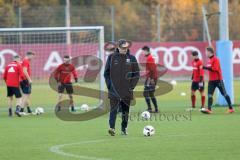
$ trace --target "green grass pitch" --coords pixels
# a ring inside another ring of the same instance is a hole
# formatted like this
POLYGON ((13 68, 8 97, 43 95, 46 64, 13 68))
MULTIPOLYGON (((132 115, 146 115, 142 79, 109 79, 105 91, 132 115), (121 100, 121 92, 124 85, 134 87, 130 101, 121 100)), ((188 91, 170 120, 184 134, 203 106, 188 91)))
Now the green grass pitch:
MULTIPOLYGON (((240 159, 240 109, 236 106, 236 113, 229 115, 225 114, 226 108, 220 107, 213 108, 214 114, 210 115, 203 115, 197 111, 193 111, 190 119, 173 120, 171 119, 159 119, 148 122, 144 121, 139 121, 134 116, 129 123, 128 136, 120 136, 120 117, 117 121, 117 136, 111 137, 107 134, 108 126, 108 115, 93 120, 82 122, 65 122, 57 119, 53 112, 56 103, 57 95, 48 86, 40 85, 33 85, 32 104, 33 107, 44 107, 46 113, 39 116, 28 116, 20 118, 16 117, 10 118, 7 115, 7 101, 5 97, 5 87, 0 87, 1 98, 0 115, 0 160, 73 160, 77 159, 88 160, 111 160, 169 160, 184 159, 198 160, 202 159, 207 160, 236 160, 240 159), (144 137, 142 134, 143 127, 148 124, 154 126, 156 130, 156 134, 151 137, 144 137)), ((167 115, 185 114, 190 116, 185 110, 190 104, 190 86, 189 82, 183 82, 174 87, 172 92, 158 98, 160 110, 167 115), (180 92, 186 92, 187 96, 180 96, 180 92)), ((130 109, 133 114, 144 110, 146 106, 143 99, 138 99, 136 105, 130 109)), ((91 99, 76 96, 77 107, 84 103, 91 105, 95 105, 96 101, 91 99)), ((235 103, 240 105, 240 81, 235 81, 235 103)), ((199 107, 200 99, 198 95, 197 99, 199 107)))

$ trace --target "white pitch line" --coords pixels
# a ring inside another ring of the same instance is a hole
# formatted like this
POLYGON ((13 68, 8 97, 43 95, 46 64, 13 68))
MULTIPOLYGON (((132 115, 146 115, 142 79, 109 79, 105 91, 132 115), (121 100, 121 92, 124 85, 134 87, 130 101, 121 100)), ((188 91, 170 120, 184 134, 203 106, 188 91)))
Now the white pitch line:
MULTIPOLYGON (((63 148, 67 146, 79 145, 82 144, 95 143, 104 142, 112 140, 113 139, 99 139, 97 140, 81 141, 81 142, 65 144, 52 146, 49 150, 54 153, 64 156, 69 157, 81 159, 92 160, 112 160, 109 158, 100 158, 87 156, 83 155, 79 155, 68 153, 65 152, 60 149, 63 148)), ((171 135, 159 135, 158 137, 176 137, 188 137, 192 135, 186 134, 173 134, 171 135)), ((125 139, 119 138, 113 140, 127 140, 132 139, 141 138, 143 137, 130 137, 132 138, 125 139)), ((191 136, 202 136, 202 134, 194 134, 191 136)))
POLYGON ((49 149, 51 152, 64 156, 76 158, 90 160, 112 160, 108 158, 100 158, 87 156, 81 155, 77 155, 69 153, 67 153, 61 150, 61 148, 68 146, 77 145, 90 143, 94 143, 103 142, 107 140, 108 139, 100 139, 102 140, 98 140, 84 141, 76 143, 66 144, 65 144, 53 146, 49 149))

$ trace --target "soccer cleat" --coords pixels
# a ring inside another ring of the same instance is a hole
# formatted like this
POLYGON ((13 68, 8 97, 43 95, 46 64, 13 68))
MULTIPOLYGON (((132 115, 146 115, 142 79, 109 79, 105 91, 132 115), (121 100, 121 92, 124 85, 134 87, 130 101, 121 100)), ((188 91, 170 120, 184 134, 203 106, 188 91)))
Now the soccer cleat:
POLYGON ((27 113, 31 114, 32 112, 31 108, 29 107, 27 107, 27 113))
POLYGON ((235 112, 234 109, 228 109, 227 113, 230 114, 235 112))
POLYGON ((122 130, 124 131, 121 131, 121 135, 128 135, 128 132, 126 130, 122 130))
POLYGON ((20 108, 20 112, 24 112, 24 108, 20 108))
POLYGON ((108 131, 108 132, 111 136, 115 136, 115 129, 110 128, 108 131))
POLYGON ((204 108, 204 110, 202 107, 201 112, 201 113, 208 114, 212 114, 213 112, 211 110, 207 109, 204 108))
POLYGON ((71 107, 71 112, 76 112, 76 111, 75 107, 71 107))
POLYGON ((15 114, 19 117, 21 117, 21 115, 19 111, 15 111, 15 114))
POLYGON ((15 114, 19 117, 21 117, 20 110, 21 109, 20 106, 16 106, 16 109, 15 114))

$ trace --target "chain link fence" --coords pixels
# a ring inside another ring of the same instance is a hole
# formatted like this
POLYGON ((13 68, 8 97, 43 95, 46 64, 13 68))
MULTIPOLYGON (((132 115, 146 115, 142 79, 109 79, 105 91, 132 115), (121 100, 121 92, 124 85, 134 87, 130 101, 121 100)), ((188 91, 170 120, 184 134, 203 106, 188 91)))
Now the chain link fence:
MULTIPOLYGON (((197 5, 193 8, 186 8, 180 9, 170 5, 158 6, 146 6, 140 5, 138 6, 131 6, 131 10, 127 7, 101 6, 71 6, 70 13, 70 20, 71 26, 95 26, 99 25, 105 27, 105 39, 108 41, 123 38, 129 39, 133 41, 146 41, 150 42, 155 41, 205 41, 206 37, 204 32, 203 21, 203 16, 201 6, 197 5)), ((29 6, 19 8, 6 5, 6 7, 0 9, 0 14, 2 15, 0 18, 1 23, 0 28, 25 27, 59 27, 66 26, 66 7, 62 6, 28 7, 29 6)), ((240 10, 240 6, 237 1, 229 4, 229 17, 230 39, 235 40, 240 40, 240 30, 237 24, 240 24, 240 15, 238 14, 240 10)), ((217 40, 219 37, 219 18, 218 14, 215 14, 208 19, 210 33, 212 40, 217 40)), ((218 2, 206 6, 208 13, 217 13, 218 11, 218 2)))
MULTIPOLYGON (((206 36, 204 32, 203 21, 203 16, 201 7, 197 6, 195 8, 177 9, 176 7, 165 5, 167 6, 153 6, 149 7, 145 6, 128 8, 127 7, 101 6, 71 6, 70 13, 70 18, 71 26, 96 26, 100 25, 105 27, 105 37, 106 41, 115 40, 121 38, 125 38, 134 41, 146 41, 150 42, 157 41, 206 41, 206 36)), ((4 28, 21 27, 59 27, 66 26, 66 6, 55 6, 27 7, 15 8, 11 6, 7 6, 0 9, 0 20, 1 22, 0 27, 4 28)), ((240 40, 240 29, 237 22, 240 22, 240 15, 238 14, 240 10, 240 6, 233 3, 231 3, 229 7, 229 19, 230 39, 235 40, 240 40)), ((212 40, 217 40, 219 37, 219 18, 217 14, 208 19, 210 33, 212 40)), ((208 13, 218 12, 218 3, 214 3, 207 6, 208 13)))

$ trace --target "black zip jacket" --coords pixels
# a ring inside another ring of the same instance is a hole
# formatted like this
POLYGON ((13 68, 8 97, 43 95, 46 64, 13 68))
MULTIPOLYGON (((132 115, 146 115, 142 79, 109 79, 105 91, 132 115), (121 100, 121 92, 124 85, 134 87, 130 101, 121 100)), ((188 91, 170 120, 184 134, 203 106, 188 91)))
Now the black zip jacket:
POLYGON ((126 99, 133 99, 133 90, 136 86, 140 77, 138 63, 135 57, 129 53, 129 51, 125 54, 120 54, 118 50, 116 50, 113 54, 109 55, 106 64, 104 74, 106 84, 109 92, 108 95, 109 98, 126 99))

